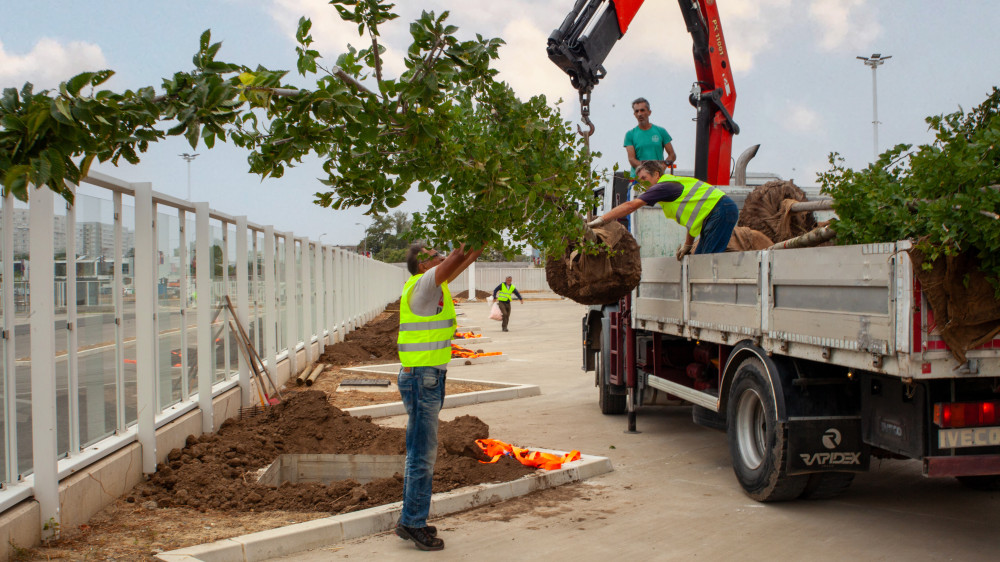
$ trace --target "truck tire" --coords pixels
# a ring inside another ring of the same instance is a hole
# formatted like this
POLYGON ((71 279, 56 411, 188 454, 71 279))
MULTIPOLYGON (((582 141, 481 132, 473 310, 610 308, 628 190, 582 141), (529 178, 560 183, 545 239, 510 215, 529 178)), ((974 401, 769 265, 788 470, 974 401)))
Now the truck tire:
POLYGON ((737 369, 730 393, 727 410, 729 446, 735 474, 745 492, 753 499, 763 502, 791 500, 800 496, 809 481, 809 475, 787 475, 786 470, 787 437, 783 428, 778 423, 775 412, 775 400, 771 392, 764 366, 757 358, 751 358, 743 361, 737 369))
POLYGON ((855 473, 838 472, 826 472, 822 473, 814 473, 809 475, 809 480, 805 489, 799 497, 803 499, 815 500, 832 498, 844 492, 851 484, 855 476, 855 473))
POLYGON ((983 476, 960 476, 955 478, 963 485, 971 489, 983 491, 996 491, 1000 490, 1000 475, 985 475, 983 476))
POLYGON ((727 421, 726 416, 722 413, 716 412, 704 407, 697 405, 692 405, 692 419, 695 424, 712 429, 726 431, 727 429, 727 421))
POLYGON ((623 394, 612 394, 611 390, 611 386, 608 381, 604 369, 603 352, 598 352, 595 359, 595 364, 596 378, 598 382, 599 392, 599 404, 602 414, 607 415, 621 415, 625 413, 626 409, 626 396, 623 394))

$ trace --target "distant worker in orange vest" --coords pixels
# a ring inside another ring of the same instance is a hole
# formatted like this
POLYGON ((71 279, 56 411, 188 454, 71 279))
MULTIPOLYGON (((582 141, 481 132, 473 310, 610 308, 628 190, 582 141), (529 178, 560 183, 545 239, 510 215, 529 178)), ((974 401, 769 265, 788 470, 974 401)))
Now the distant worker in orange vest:
POLYGON ((497 286, 493 292, 493 297, 497 302, 502 314, 502 332, 508 332, 508 323, 511 312, 511 299, 512 295, 517 297, 523 305, 523 299, 512 282, 512 276, 507 276, 504 282, 497 286))

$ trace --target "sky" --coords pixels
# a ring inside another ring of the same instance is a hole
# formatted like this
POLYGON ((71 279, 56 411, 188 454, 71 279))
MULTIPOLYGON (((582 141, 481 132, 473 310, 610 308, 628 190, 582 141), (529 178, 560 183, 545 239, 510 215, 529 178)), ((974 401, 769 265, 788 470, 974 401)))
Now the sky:
MULTIPOLYGON (((816 174, 828 169, 828 154, 838 151, 856 169, 873 160, 873 82, 871 69, 854 57, 879 53, 893 57, 877 70, 878 136, 880 151, 900 143, 921 144, 933 141, 924 118, 977 106, 1000 81, 1000 2, 985 0, 954 2, 867 0, 717 0, 738 94, 734 116, 742 131, 733 141, 733 158, 755 143, 762 146, 747 172, 772 173, 803 186, 817 185, 816 174)), ((53 88, 76 73, 109 68, 117 73, 106 86, 118 91, 152 85, 159 89, 163 77, 189 68, 202 31, 212 29, 213 41, 223 41, 219 59, 254 66, 292 70, 287 81, 304 88, 310 83, 295 73, 294 33, 300 16, 312 18, 315 47, 330 66, 349 44, 365 46, 354 25, 344 23, 326 0, 206 0, 138 1, 0 0, 0 87, 20 87, 28 80, 40 88, 53 88)), ((230 144, 193 150, 183 139, 158 142, 136 166, 102 164, 94 169, 131 182, 150 181, 156 191, 187 199, 189 166, 178 154, 198 151, 199 155, 190 165, 191 201, 208 201, 213 209, 333 244, 356 244, 371 219, 360 209, 333 211, 313 204, 313 194, 323 188, 316 179, 324 175, 319 160, 308 161, 277 179, 262 180, 248 172, 246 153, 230 144)), ((669 130, 681 170, 694 168, 694 110, 687 101, 695 77, 690 40, 676 1, 648 0, 604 63, 609 75, 593 90, 591 117, 597 128, 591 146, 602 153, 597 168, 627 165, 622 142, 626 131, 635 126, 629 101, 641 96, 651 101, 651 121, 669 130)), ((397 0, 395 11, 401 16, 383 29, 387 72, 397 76, 408 41, 408 25, 421 11, 448 12, 460 38, 501 37, 507 42, 495 67, 522 99, 543 93, 552 104, 561 99, 564 117, 575 122, 580 118, 577 97, 566 76, 545 57, 546 39, 573 8, 574 0, 397 0)), ((408 212, 423 210, 428 202, 417 195, 399 208, 408 212)))

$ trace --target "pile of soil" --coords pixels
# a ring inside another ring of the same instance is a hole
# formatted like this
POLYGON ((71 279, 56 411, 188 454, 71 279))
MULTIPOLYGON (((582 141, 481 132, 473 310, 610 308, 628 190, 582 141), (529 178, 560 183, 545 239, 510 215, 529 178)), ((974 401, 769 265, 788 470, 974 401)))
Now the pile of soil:
MULTIPOLYGON (((479 300, 484 300, 492 295, 492 293, 487 291, 476 289, 476 298, 479 300)), ((453 299, 468 299, 468 290, 463 291, 452 295, 453 299)))
POLYGON ((806 193, 791 181, 782 181, 774 180, 755 188, 747 197, 741 210, 737 225, 747 227, 760 233, 775 243, 782 242, 806 233, 816 228, 817 222, 812 212, 790 213, 789 205, 807 200, 806 193))
POLYGON ((363 363, 376 362, 390 363, 398 361, 397 339, 399 324, 399 300, 386 307, 385 311, 364 326, 348 334, 345 340, 325 347, 317 362, 340 366, 349 366, 363 363))
POLYGON ((641 273, 641 262, 638 243, 618 220, 592 230, 602 245, 602 251, 595 255, 582 253, 573 243, 568 246, 563 256, 551 256, 546 263, 546 277, 549 287, 557 294, 584 305, 611 304, 630 292, 639 284, 641 273))
MULTIPOLYGON (((402 500, 403 476, 399 474, 362 485, 350 479, 325 485, 312 483, 284 484, 277 488, 256 483, 257 472, 269 465, 280 454, 311 453, 405 455, 405 429, 379 426, 366 417, 356 418, 330 405, 324 392, 307 391, 289 395, 284 402, 269 408, 259 417, 225 422, 219 432, 198 437, 189 436, 184 449, 173 449, 149 480, 140 484, 126 497, 126 501, 149 505, 150 500, 158 507, 186 507, 198 510, 270 511, 274 510, 343 513, 402 500)), ((488 426, 472 415, 440 423, 438 456, 434 476, 433 489, 435 493, 480 483, 509 481, 534 471, 513 459, 503 458, 497 464, 483 464, 477 461, 483 458, 473 441, 488 437, 488 426)))

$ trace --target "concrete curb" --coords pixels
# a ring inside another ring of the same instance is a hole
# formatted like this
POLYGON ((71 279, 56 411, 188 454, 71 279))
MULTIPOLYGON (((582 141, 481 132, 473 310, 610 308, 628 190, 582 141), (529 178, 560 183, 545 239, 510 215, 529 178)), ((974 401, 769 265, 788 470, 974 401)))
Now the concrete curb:
MULTIPOLYGON (((338 516, 315 520, 158 554, 155 559, 167 562, 196 561, 213 562, 253 562, 267 560, 391 530, 398 519, 401 508, 401 501, 338 516)), ((472 486, 433 496, 430 512, 432 518, 503 501, 532 492, 582 480, 613 471, 609 458, 582 454, 581 460, 568 463, 558 470, 534 473, 511 482, 472 486)), ((560 455, 566 452, 538 449, 560 455)))
MULTIPOLYGON (((509 400, 540 395, 540 387, 536 385, 506 385, 496 382, 465 379, 450 379, 456 381, 497 385, 502 385, 503 388, 446 396, 443 407, 450 408, 496 401, 509 400)), ((369 416, 376 418, 406 414, 405 409, 401 401, 395 402, 343 409, 354 416, 369 416)), ((356 371, 361 372, 387 374, 381 371, 356 371)), ((395 375, 398 370, 398 365, 395 371, 388 373, 395 375)))

